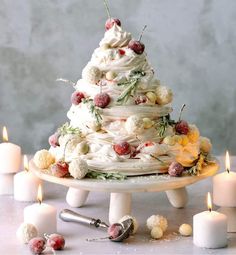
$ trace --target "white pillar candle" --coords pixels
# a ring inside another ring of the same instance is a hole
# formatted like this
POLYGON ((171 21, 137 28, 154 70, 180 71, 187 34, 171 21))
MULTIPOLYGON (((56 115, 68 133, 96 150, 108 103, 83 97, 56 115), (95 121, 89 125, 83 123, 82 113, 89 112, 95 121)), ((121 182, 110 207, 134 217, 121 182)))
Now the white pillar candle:
POLYGON ((14 174, 10 173, 11 174, 0 174, 0 195, 12 195, 13 193, 13 180, 14 174))
POLYGON ((193 220, 193 241, 196 246, 206 248, 221 248, 227 246, 227 218, 225 215, 215 211, 212 211, 211 208, 210 194, 208 192, 209 210, 205 211, 198 214, 194 215, 193 220))
POLYGON ((14 173, 19 171, 21 162, 21 149, 19 146, 12 143, 8 142, 8 137, 6 128, 4 126, 3 131, 3 138, 4 142, 0 144, 0 160, 1 164, 0 169, 0 173, 14 173))
POLYGON ((25 170, 15 174, 14 179, 14 199, 20 201, 37 201, 37 197, 38 187, 42 182, 33 172, 29 170, 28 164, 28 160, 26 156, 24 156, 24 168, 25 170))
POLYGON ((230 207, 236 207, 236 173, 231 171, 230 170, 230 163, 228 151, 226 153, 226 171, 217 175, 213 177, 213 203, 219 206, 230 207))
POLYGON ((57 212, 56 208, 52 206, 45 203, 41 203, 42 199, 40 196, 42 196, 41 189, 41 185, 39 185, 39 194, 38 198, 39 202, 24 208, 24 222, 26 223, 30 223, 32 224, 37 228, 39 236, 43 237, 44 233, 50 234, 58 232, 57 231, 57 212))

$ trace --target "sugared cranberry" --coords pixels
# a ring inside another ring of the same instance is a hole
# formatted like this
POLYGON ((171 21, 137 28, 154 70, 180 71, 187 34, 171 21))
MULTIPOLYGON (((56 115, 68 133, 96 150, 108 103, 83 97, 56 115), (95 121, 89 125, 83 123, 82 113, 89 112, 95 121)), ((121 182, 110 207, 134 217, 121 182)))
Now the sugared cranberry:
POLYGON ((131 147, 129 143, 124 141, 125 142, 118 143, 120 144, 115 144, 113 147, 113 148, 118 155, 126 155, 130 153, 131 151, 131 147))
POLYGON ((189 126, 187 122, 183 120, 179 121, 175 126, 175 129, 177 133, 186 135, 189 131, 189 126))
POLYGON ((30 240, 28 245, 30 250, 33 254, 41 254, 45 248, 45 240, 43 238, 39 237, 36 237, 30 240))
POLYGON ((141 54, 144 52, 145 46, 142 42, 135 40, 131 40, 128 45, 128 48, 132 49, 135 53, 140 55, 141 54))
POLYGON ((141 95, 137 97, 136 96, 135 103, 135 104, 139 105, 137 104, 143 104, 147 102, 147 97, 143 95, 141 95))
POLYGON ((47 246, 51 247, 54 250, 63 250, 65 245, 65 240, 63 236, 58 234, 52 234, 47 237, 47 246))
POLYGON ((121 26, 121 21, 119 19, 115 18, 111 18, 107 19, 107 20, 105 24, 105 29, 108 30, 115 24, 119 26, 121 26))
POLYGON ((102 93, 104 92, 97 94, 94 98, 94 104, 99 107, 101 108, 105 108, 110 102, 110 96, 106 93, 102 93))
POLYGON ((61 160, 61 161, 56 162, 56 163, 51 166, 51 170, 53 175, 60 178, 66 176, 69 172, 69 165, 65 162, 61 160))
POLYGON ((80 104, 83 98, 85 98, 84 94, 82 92, 76 91, 71 95, 71 100, 72 104, 76 105, 80 104))
POLYGON ((55 147, 59 146, 58 137, 59 139, 60 134, 59 133, 55 133, 53 134, 49 137, 48 141, 51 146, 55 148, 55 147))
POLYGON ((121 49, 118 50, 118 51, 121 56, 125 55, 125 50, 121 49))
POLYGON ((108 230, 108 234, 111 239, 112 239, 116 238, 122 234, 122 225, 118 223, 116 223, 112 224, 111 226, 109 226, 108 230))
POLYGON ((184 170, 184 168, 180 163, 176 162, 172 162, 169 167, 168 170, 169 175, 175 177, 181 176, 184 170))

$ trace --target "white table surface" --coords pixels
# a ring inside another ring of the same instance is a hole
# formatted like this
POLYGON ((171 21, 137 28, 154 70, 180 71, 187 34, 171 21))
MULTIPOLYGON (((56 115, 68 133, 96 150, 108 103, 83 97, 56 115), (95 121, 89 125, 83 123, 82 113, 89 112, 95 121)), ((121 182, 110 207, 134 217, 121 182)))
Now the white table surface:
MULTIPOLYGON (((193 215, 206 209, 205 198, 207 191, 212 191, 212 181, 209 177, 208 179, 192 185, 188 187, 189 197, 189 202, 185 209, 175 209, 169 203, 166 197, 165 193, 137 193, 133 194, 133 209, 132 213, 140 223, 140 227, 137 234, 123 243, 115 243, 110 241, 94 242, 87 242, 85 238, 102 237, 107 235, 103 230, 94 229, 91 227, 85 226, 74 223, 66 223, 58 219, 58 232, 64 235, 66 239, 66 250, 55 253, 63 255, 66 254, 70 255, 89 254, 189 254, 236 254, 236 234, 228 234, 228 247, 221 249, 204 249, 194 246, 192 242, 192 237, 181 237, 178 233, 178 226, 183 223, 187 223, 192 224, 192 217, 193 215), (169 224, 168 231, 161 240, 152 240, 146 227, 146 219, 153 214, 160 214, 165 216, 168 220, 169 224)), ((31 254, 27 246, 20 244, 15 235, 16 230, 23 220, 23 208, 31 203, 14 201, 13 196, 0 196, 0 255, 23 255, 31 254)), ((91 192, 84 207, 73 209, 81 214, 94 217, 98 217, 108 222, 108 216, 109 194, 101 192, 91 192)), ((45 191, 46 195, 43 201, 57 207, 58 212, 64 208, 69 208, 65 201, 65 196, 67 191, 66 187, 61 186, 49 183, 45 183, 45 191)), ((232 169, 236 169, 236 157, 232 157, 231 160, 232 169)), ((222 158, 219 158, 221 162, 223 167, 222 158)), ((43 254, 53 254, 49 252, 43 254)))

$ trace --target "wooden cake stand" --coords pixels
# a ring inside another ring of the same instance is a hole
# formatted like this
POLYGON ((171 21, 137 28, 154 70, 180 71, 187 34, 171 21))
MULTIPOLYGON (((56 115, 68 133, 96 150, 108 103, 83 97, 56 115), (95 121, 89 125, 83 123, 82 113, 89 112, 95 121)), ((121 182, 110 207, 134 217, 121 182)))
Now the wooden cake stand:
POLYGON ((40 179, 69 187, 66 199, 68 204, 73 207, 80 207, 84 205, 90 191, 109 192, 110 194, 109 220, 111 224, 116 222, 125 215, 130 214, 131 210, 131 197, 133 192, 158 192, 165 191, 169 201, 174 208, 181 208, 185 206, 188 200, 188 196, 186 186, 204 179, 215 174, 219 167, 217 163, 212 163, 204 167, 199 176, 193 176, 171 177, 167 174, 157 175, 158 174, 142 176, 129 177, 125 180, 100 180, 87 178, 80 180, 75 179, 71 177, 65 178, 59 178, 51 175, 50 171, 37 169, 32 159, 30 162, 30 168, 40 179))

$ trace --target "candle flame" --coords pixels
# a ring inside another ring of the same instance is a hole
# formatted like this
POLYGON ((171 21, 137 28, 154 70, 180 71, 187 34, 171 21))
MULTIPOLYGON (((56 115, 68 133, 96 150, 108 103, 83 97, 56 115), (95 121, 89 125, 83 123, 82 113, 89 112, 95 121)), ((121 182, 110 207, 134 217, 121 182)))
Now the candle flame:
POLYGON ((207 203, 208 209, 211 213, 212 209, 212 204, 211 195, 209 191, 207 194, 207 203))
POLYGON ((3 140, 4 142, 8 142, 8 135, 6 127, 4 125, 3 130, 3 140))
POLYGON ((43 185, 39 184, 38 189, 37 199, 40 205, 42 202, 42 186, 43 185))
POLYGON ((229 174, 230 170, 230 160, 229 153, 230 152, 226 151, 226 154, 225 163, 226 170, 229 174))
POLYGON ((24 163, 24 167, 25 171, 29 171, 29 166, 28 159, 26 155, 24 155, 24 160, 23 158, 24 163))

